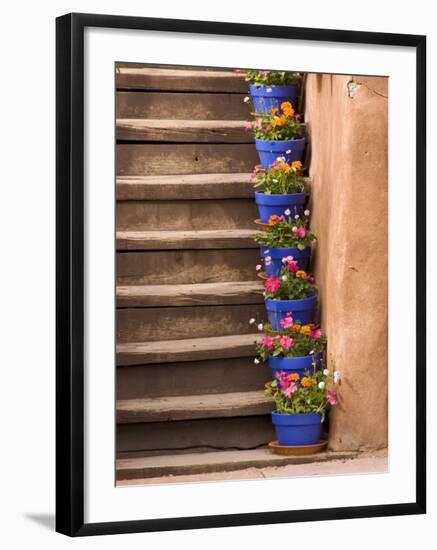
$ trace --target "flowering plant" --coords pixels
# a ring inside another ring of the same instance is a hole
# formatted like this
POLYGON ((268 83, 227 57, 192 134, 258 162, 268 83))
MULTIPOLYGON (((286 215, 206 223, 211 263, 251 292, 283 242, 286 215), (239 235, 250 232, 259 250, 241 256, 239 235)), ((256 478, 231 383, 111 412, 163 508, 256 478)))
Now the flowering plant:
POLYGON ((256 344, 256 351, 260 360, 266 361, 269 356, 288 358, 306 356, 324 352, 326 348, 327 340, 318 326, 313 323, 303 325, 299 322, 294 323, 291 313, 287 313, 286 317, 280 321, 281 326, 283 330, 281 332, 273 331, 270 325, 262 325, 265 335, 261 341, 256 344))
POLYGON ((306 209, 303 216, 295 215, 291 218, 291 211, 288 209, 284 211, 284 215, 279 216, 275 215, 270 217, 269 222, 270 227, 268 231, 261 231, 256 233, 254 238, 257 243, 268 248, 287 248, 296 247, 300 250, 303 250, 310 245, 312 241, 317 240, 314 234, 309 228, 309 219, 310 211, 306 209))
POLYGON ((272 140, 277 141, 288 140, 292 140, 301 136, 303 132, 303 127, 300 123, 301 115, 296 114, 290 102, 283 102, 280 109, 274 108, 269 112, 262 114, 256 114, 254 122, 248 122, 246 126, 247 130, 253 130, 255 138, 262 140, 272 140))
POLYGON ((332 387, 340 382, 340 377, 337 371, 332 372, 328 369, 320 370, 315 370, 302 377, 297 373, 289 374, 285 371, 277 373, 275 380, 268 384, 265 391, 265 395, 272 398, 275 402, 276 406, 276 412, 283 414, 292 414, 321 413, 323 418, 326 408, 330 405, 334 406, 338 404, 337 392, 332 387))
POLYGON ((246 81, 259 86, 262 85, 270 85, 274 86, 291 85, 299 83, 301 78, 299 73, 293 73, 282 71, 258 70, 237 70, 236 73, 241 73, 245 75, 245 79, 246 81))
MULTIPOLYGON (((298 267, 298 262, 294 260, 290 256, 282 259, 286 262, 281 269, 279 278, 275 275, 271 275, 264 283, 265 290, 263 295, 268 299, 289 300, 304 299, 315 294, 316 288, 314 281, 314 277, 298 267)), ((269 258, 265 257, 264 261, 268 264, 269 258)))
POLYGON ((295 161, 290 164, 287 163, 284 157, 278 157, 274 163, 270 165, 267 169, 263 169, 260 165, 255 166, 252 176, 252 181, 257 181, 254 185, 255 189, 262 187, 264 194, 286 194, 305 193, 305 188, 304 179, 302 175, 303 168, 301 161, 295 161))

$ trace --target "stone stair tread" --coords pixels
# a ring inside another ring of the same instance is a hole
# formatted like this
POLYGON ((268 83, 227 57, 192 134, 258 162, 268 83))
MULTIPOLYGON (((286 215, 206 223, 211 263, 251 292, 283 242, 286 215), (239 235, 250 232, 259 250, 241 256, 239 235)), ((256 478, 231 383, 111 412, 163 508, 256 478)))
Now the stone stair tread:
POLYGON ((272 466, 283 466, 289 464, 301 464, 354 458, 359 453, 350 451, 340 452, 323 452, 316 455, 287 456, 274 454, 267 448, 245 450, 229 450, 209 452, 178 454, 171 454, 156 456, 117 459, 116 463, 117 475, 117 480, 142 479, 166 476, 171 476, 231 471, 249 468, 260 468, 272 466))
POLYGON ((199 120, 167 119, 119 118, 116 121, 116 127, 117 139, 124 140, 153 141, 183 141, 210 142, 229 142, 250 143, 254 141, 252 133, 246 130, 246 120, 199 120))
POLYGON ((156 231, 117 231, 117 250, 157 250, 192 249, 214 249, 237 248, 255 248, 259 245, 253 240, 256 230, 248 229, 221 229, 217 230, 208 230, 166 231, 160 230, 156 231))
POLYGON ((174 285, 170 284, 162 285, 137 285, 117 286, 116 292, 117 298, 117 307, 124 307, 167 306, 218 304, 259 303, 263 300, 262 296, 263 286, 260 280, 252 281, 238 281, 211 283, 185 284, 174 285))
POLYGON ((117 415, 117 422, 121 424, 129 423, 175 421, 180 420, 249 416, 269 414, 273 409, 273 402, 265 396, 263 391, 249 391, 247 392, 239 392, 218 394, 190 395, 170 397, 162 397, 138 399, 118 400, 116 405, 117 415))
POLYGON ((254 355, 254 343, 259 338, 259 334, 239 334, 235 335, 187 339, 129 343, 117 344, 117 366, 143 364, 166 363, 212 359, 222 359, 234 357, 249 357, 254 355))
POLYGON ((250 179, 252 173, 219 173, 215 174, 164 175, 148 176, 118 176, 116 182, 117 200, 177 200, 200 199, 245 198, 253 198, 254 190, 250 179))
POLYGON ((243 75, 239 75, 232 71, 202 70, 147 67, 120 67, 116 75, 116 84, 118 89, 165 90, 192 91, 211 91, 247 93, 248 89, 248 84, 244 79, 243 75))

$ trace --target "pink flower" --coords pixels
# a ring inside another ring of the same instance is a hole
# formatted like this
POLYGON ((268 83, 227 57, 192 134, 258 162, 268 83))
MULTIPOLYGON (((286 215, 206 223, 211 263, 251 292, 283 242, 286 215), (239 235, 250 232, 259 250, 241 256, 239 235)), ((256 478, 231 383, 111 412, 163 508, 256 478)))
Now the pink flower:
POLYGON ((262 339, 261 344, 268 348, 268 350, 272 350, 274 345, 274 341, 273 337, 269 336, 266 336, 262 339))
POLYGON ((253 128, 253 123, 251 121, 247 121, 246 124, 246 129, 249 130, 253 128))
POLYGON ((266 135, 269 131, 270 133, 271 127, 270 125, 269 125, 265 127, 264 132, 266 135))
POLYGON ((280 281, 277 276, 272 275, 265 281, 264 285, 267 290, 272 293, 276 292, 280 287, 281 285, 280 281))
POLYGON ((272 258, 270 256, 266 256, 264 259, 264 262, 266 266, 270 266, 272 262, 272 258))
POLYGON ((240 69, 234 69, 234 72, 238 74, 239 74, 243 71, 240 69))
POLYGON ((256 125, 257 123, 257 127, 260 128, 262 127, 262 120, 260 119, 258 119, 256 125))
POLYGON ((282 371, 278 373, 277 372, 276 377, 279 382, 279 384, 282 389, 287 388, 292 382, 291 377, 287 372, 283 371, 282 371))
POLYGON ((290 328, 293 324, 293 319, 291 313, 287 313, 284 319, 281 319, 280 322, 281 327, 285 329, 288 328, 290 328))
POLYGON ((293 343, 293 339, 287 336, 282 336, 280 340, 280 345, 285 349, 283 350, 287 351, 292 347, 293 343))
POLYGON ((320 329, 318 328, 314 330, 310 333, 310 336, 315 339, 319 339, 321 337, 322 333, 320 329))
POLYGON ((307 230, 303 227, 302 226, 298 228, 296 232, 297 234, 300 238, 304 238, 306 236, 307 232, 307 230))
POLYGON ((333 406, 338 404, 337 395, 335 391, 329 390, 327 393, 327 399, 329 403, 329 404, 333 406))
POLYGON ((260 69, 259 74, 263 76, 268 76, 266 75, 270 74, 270 71, 268 70, 261 70, 260 69))
POLYGON ((314 283, 315 279, 314 276, 310 275, 308 278, 308 280, 310 283, 314 283))
POLYGON ((288 262, 288 271, 290 271, 295 272, 299 270, 298 262, 295 260, 288 262))
POLYGON ((284 395, 288 398, 290 398, 292 394, 296 392, 297 391, 297 387, 295 383, 292 381, 287 388, 283 390, 284 395))

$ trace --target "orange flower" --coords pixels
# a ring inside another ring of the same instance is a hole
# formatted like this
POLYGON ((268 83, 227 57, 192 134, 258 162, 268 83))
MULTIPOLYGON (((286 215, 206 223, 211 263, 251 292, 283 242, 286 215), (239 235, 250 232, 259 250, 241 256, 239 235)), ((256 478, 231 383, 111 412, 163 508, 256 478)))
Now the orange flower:
POLYGON ((305 280, 307 277, 307 275, 305 271, 303 270, 298 270, 296 273, 296 278, 301 278, 305 280))
POLYGON ((303 334, 310 334, 312 331, 312 329, 309 324, 302 326, 300 332, 303 334))
POLYGON ((279 222, 284 221, 284 217, 283 216, 273 215, 269 217, 269 225, 274 225, 278 223, 279 222))
POLYGON ((301 331, 301 325, 299 324, 293 324, 291 328, 292 333, 297 333, 301 331))
POLYGON ((295 373, 291 374, 291 378, 294 382, 295 381, 299 380, 300 377, 298 373, 295 373))
POLYGON ((278 113, 279 109, 275 107, 275 108, 272 109, 271 112, 274 116, 275 115, 278 113))
POLYGON ((312 378, 304 377, 303 379, 302 377, 301 384, 302 386, 308 388, 315 385, 317 383, 316 379, 312 378))
POLYGON ((288 164, 284 163, 281 163, 279 167, 281 171, 288 174, 290 172, 290 168, 288 164))
POLYGON ((281 104, 281 108, 285 115, 288 116, 293 116, 294 112, 295 112, 290 102, 284 102, 281 104))
POLYGON ((299 161, 294 161, 291 163, 291 167, 297 170, 301 169, 302 167, 302 163, 299 161))

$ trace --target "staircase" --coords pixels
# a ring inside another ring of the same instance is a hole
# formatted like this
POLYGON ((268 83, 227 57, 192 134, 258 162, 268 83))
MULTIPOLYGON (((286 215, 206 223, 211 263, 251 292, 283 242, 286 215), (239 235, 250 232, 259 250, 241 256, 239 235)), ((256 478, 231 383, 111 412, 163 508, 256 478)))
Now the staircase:
POLYGON ((251 134, 245 131, 245 121, 249 119, 249 107, 242 101, 248 90, 243 78, 229 71, 131 67, 118 69, 116 116, 117 140, 117 259, 117 479, 121 480, 212 471, 234 470, 252 465, 260 466, 275 462, 275 458, 264 447, 275 436, 269 416, 273 406, 263 395, 263 384, 271 377, 268 367, 253 364, 255 333, 247 321, 252 317, 264 318, 262 286, 253 269, 259 260, 259 249, 253 240, 256 211, 249 175, 258 159, 251 134))

